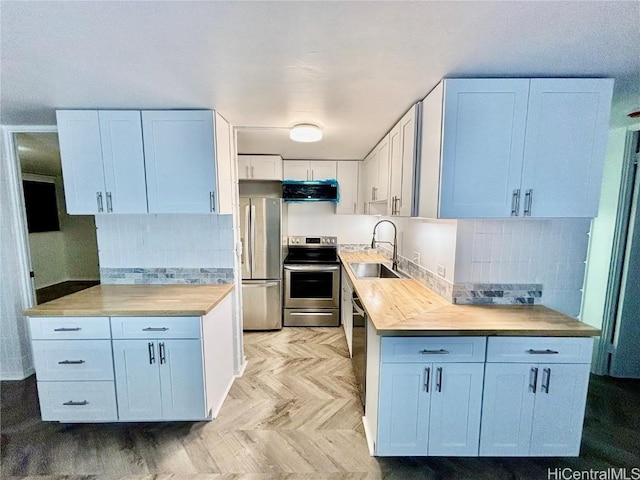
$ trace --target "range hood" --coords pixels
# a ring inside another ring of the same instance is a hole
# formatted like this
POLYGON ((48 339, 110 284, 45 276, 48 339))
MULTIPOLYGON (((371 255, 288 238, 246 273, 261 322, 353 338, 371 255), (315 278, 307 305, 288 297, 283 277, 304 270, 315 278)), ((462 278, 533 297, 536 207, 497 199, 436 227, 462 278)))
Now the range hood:
POLYGON ((317 202, 321 201, 337 203, 339 199, 338 186, 337 180, 309 181, 304 181, 284 180, 282 183, 282 197, 287 202, 317 202))

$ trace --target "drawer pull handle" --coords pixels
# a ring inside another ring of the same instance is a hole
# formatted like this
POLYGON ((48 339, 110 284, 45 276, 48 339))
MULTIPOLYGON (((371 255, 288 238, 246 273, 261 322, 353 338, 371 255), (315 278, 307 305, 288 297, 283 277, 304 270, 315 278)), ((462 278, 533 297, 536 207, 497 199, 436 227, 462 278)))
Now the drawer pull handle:
POLYGON ((169 328, 167 327, 147 327, 142 330, 145 331, 154 332, 161 331, 163 332, 169 330, 169 328))
POLYGON ((62 360, 64 361, 59 361, 58 364, 65 365, 70 365, 83 364, 86 362, 83 360, 62 360))
POLYGON ((89 404, 89 402, 85 400, 79 402, 73 401, 69 401, 62 404, 65 406, 84 406, 89 404))
POLYGON ((552 350, 548 349, 544 350, 538 350, 530 349, 526 351, 528 352, 526 353, 533 354, 559 354, 559 352, 557 351, 552 350))
POLYGON ((442 349, 436 350, 429 350, 425 349, 420 352, 423 355, 438 354, 448 354, 451 353, 447 350, 442 349))
POLYGON ((59 332, 63 332, 80 331, 81 329, 81 327, 60 327, 62 328, 58 328, 54 329, 54 331, 59 332))

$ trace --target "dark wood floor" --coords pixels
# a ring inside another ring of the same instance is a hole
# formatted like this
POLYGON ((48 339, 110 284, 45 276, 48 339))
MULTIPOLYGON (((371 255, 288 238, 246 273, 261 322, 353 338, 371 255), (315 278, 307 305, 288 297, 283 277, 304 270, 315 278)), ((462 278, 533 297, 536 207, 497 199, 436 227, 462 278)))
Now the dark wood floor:
POLYGON ((98 280, 72 280, 63 282, 36 290, 36 298, 37 304, 41 304, 94 286, 100 283, 98 280))
POLYGON ((254 332, 245 334, 245 350, 250 362, 245 375, 236 381, 217 419, 211 422, 75 425, 40 422, 35 379, 1 383, 2 478, 39 476, 84 478, 97 475, 102 477, 171 478, 193 477, 217 480, 278 480, 445 479, 549 479, 548 469, 599 470, 610 468, 640 468, 640 381, 593 376, 590 385, 581 455, 577 458, 371 458, 368 454, 360 418, 362 411, 356 397, 356 389, 342 329, 291 328, 278 332, 254 332))

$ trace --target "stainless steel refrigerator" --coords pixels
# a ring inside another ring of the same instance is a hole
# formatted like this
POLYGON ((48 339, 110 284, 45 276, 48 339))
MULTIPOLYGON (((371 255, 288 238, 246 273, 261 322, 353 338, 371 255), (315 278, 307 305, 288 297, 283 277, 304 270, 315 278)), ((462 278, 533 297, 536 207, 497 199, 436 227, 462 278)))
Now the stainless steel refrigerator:
POLYGON ((243 326, 244 330, 270 330, 282 328, 282 265, 285 245, 282 236, 282 214, 283 208, 282 199, 272 198, 251 197, 249 198, 240 198, 240 220, 242 249, 241 262, 242 272, 243 326))

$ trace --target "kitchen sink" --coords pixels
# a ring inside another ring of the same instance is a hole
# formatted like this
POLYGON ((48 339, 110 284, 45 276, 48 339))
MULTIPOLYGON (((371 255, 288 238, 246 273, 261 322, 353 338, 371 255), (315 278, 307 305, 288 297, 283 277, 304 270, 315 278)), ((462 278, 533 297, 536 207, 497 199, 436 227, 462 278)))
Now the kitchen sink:
POLYGON ((399 272, 393 270, 383 263, 367 262, 349 262, 349 266, 357 278, 382 278, 389 279, 406 278, 406 276, 399 272))

